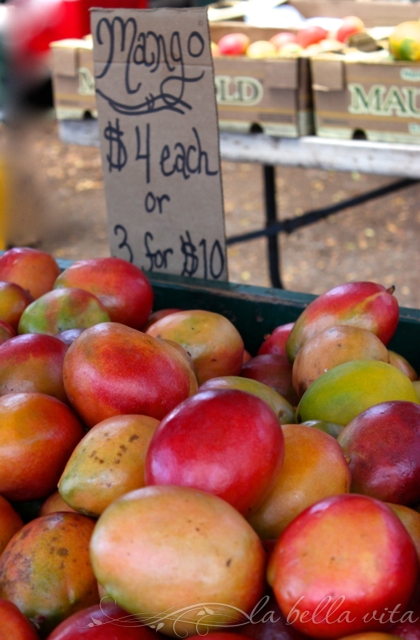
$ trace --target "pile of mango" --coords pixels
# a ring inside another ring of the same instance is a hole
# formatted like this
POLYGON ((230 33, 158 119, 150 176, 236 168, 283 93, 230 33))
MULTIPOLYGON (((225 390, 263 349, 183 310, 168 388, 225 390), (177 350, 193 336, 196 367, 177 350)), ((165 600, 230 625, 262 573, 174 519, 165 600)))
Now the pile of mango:
POLYGON ((417 636, 420 617, 420 402, 418 373, 407 359, 387 348, 399 323, 399 306, 393 290, 373 282, 351 282, 336 287, 312 300, 294 323, 276 326, 255 354, 248 353, 235 325, 223 315, 203 309, 153 309, 154 293, 146 274, 132 264, 114 257, 77 261, 61 272, 53 257, 33 248, 9 249, 0 256, 0 638, 23 640, 145 640, 208 635, 212 640, 342 638, 362 634, 363 640, 417 636))

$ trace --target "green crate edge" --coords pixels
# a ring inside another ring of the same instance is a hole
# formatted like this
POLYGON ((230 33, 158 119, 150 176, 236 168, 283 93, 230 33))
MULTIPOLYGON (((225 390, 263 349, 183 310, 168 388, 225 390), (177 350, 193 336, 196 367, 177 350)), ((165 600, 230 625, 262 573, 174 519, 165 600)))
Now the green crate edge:
MULTIPOLYGON (((311 294, 295 292, 289 290, 268 288, 225 282, 220 282, 149 272, 145 272, 151 283, 155 294, 154 310, 172 307, 184 309, 198 308, 214 311, 227 317, 236 327, 243 337, 246 348, 251 354, 255 355, 265 336, 279 325, 295 321, 303 310, 316 296, 311 294)), ((388 348, 405 357, 416 370, 420 373, 420 310, 401 306, 399 324, 388 348)), ((57 260, 61 269, 65 269, 73 263, 69 260, 57 260)))

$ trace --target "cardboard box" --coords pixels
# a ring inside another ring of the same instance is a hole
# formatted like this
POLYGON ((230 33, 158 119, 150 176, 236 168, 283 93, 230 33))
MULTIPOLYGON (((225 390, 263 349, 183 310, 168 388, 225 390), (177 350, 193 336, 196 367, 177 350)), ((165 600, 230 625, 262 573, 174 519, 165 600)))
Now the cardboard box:
MULTIPOLYGON (((289 137, 296 137, 314 133, 312 94, 309 62, 307 58, 294 58, 271 60, 253 60, 241 57, 223 58, 214 58, 214 64, 220 129, 243 132, 262 131, 268 134, 289 137)), ((88 115, 97 117, 94 88, 92 41, 87 37, 85 40, 65 40, 52 44, 52 74, 55 106, 58 119, 80 119, 88 115)), ((304 17, 343 17, 347 15, 358 15, 368 27, 390 27, 402 21, 419 18, 420 8, 416 3, 380 0, 290 0, 289 4, 297 8, 304 17)), ((225 34, 234 31, 247 33, 252 41, 269 38, 280 29, 252 27, 240 20, 225 22, 215 22, 210 25, 211 38, 215 43, 225 34)))
POLYGON ((88 115, 97 119, 95 88, 93 65, 93 43, 90 36, 83 39, 68 39, 51 43, 52 65, 52 76, 54 100, 56 115, 59 120, 66 119, 82 119, 88 115))
MULTIPOLYGON (((241 58, 225 58, 214 58, 219 116, 219 125, 221 129, 243 131, 262 131, 268 134, 286 137, 296 137, 314 133, 313 110, 313 101, 309 63, 308 58, 303 57, 292 59, 268 60, 252 60, 241 58)), ((417 20, 420 16, 420 6, 415 6, 412 2, 333 0, 291 0, 287 3, 296 8, 305 18, 324 17, 342 18, 348 15, 356 15, 362 19, 367 28, 380 27, 391 27, 404 20, 417 20)), ((215 23, 211 25, 212 39, 217 43, 221 36, 235 31, 247 34, 252 41, 269 38, 280 29, 252 27, 244 22, 233 20, 229 22, 215 23)))
MULTIPOLYGON (((244 57, 225 57, 213 58, 220 130, 244 132, 262 132, 270 135, 286 137, 297 137, 314 133, 312 109, 312 101, 308 58, 298 57, 279 59, 251 59, 244 57)), ((278 29, 251 27, 243 23, 228 22, 211 24, 210 29, 212 40, 217 43, 223 36, 234 31, 246 34, 252 42, 260 40, 267 40, 277 33, 278 29)))
POLYGON ((357 138, 365 138, 371 141, 420 144, 420 67, 419 63, 397 62, 383 56, 384 52, 369 54, 358 54, 346 57, 338 54, 321 54, 311 59, 312 76, 315 116, 315 128, 317 136, 348 139, 357 138))
POLYGON ((297 57, 293 59, 275 60, 254 60, 244 61, 237 58, 215 58, 214 65, 220 130, 242 132, 261 132, 269 135, 285 137, 299 137, 314 133, 313 115, 308 60, 297 57))

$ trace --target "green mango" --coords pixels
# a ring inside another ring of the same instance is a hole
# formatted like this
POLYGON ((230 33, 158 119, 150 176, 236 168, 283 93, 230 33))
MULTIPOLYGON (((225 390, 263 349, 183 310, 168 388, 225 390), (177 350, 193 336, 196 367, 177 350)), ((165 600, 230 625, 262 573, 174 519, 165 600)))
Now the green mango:
POLYGON ((305 422, 311 420, 320 420, 345 426, 361 412, 376 404, 392 400, 402 400, 420 403, 412 382, 405 374, 395 367, 385 362, 372 360, 355 360, 337 366, 324 373, 307 389, 300 401, 296 410, 296 423, 305 422))
POLYGON ((110 321, 110 317, 104 305, 95 295, 82 289, 74 288, 63 288, 49 291, 37 299, 26 307, 19 320, 18 329, 18 334, 39 333, 54 335, 68 329, 78 328, 85 329, 97 324, 110 321))
POLYGON ((208 380, 200 386, 199 391, 214 389, 238 389, 252 394, 259 397, 263 400, 273 409, 282 425, 287 424, 295 423, 295 412, 293 406, 282 396, 270 387, 256 380, 246 378, 238 376, 222 376, 208 380))

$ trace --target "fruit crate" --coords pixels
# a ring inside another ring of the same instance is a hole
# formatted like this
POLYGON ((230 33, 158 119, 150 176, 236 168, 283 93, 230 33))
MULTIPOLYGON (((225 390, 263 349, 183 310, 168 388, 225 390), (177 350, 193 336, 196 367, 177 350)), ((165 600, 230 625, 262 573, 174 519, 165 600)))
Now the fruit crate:
MULTIPOLYGON (((309 294, 280 289, 265 288, 226 282, 217 282, 199 279, 146 272, 154 290, 155 296, 154 310, 170 308, 190 309, 194 308, 214 311, 227 317, 236 327, 243 337, 246 349, 254 356, 265 337, 277 326, 295 321, 303 310, 316 296, 309 294)), ((400 307, 400 320, 397 330, 387 347, 404 356, 416 370, 420 371, 420 310, 400 307)), ((64 269, 71 265, 69 261, 59 260, 60 267, 64 269)))
POLYGON ((387 51, 383 50, 378 52, 366 53, 361 52, 347 56, 332 53, 315 55, 311 60, 313 98, 316 135, 321 137, 346 139, 363 138, 373 142, 412 144, 420 144, 420 125, 419 92, 420 68, 417 62, 397 61, 391 59, 387 51))
MULTIPOLYGON (((270 135, 286 137, 298 137, 313 134, 315 130, 313 85, 311 79, 310 57, 303 55, 284 58, 256 60, 241 56, 223 56, 214 58, 215 77, 219 117, 219 125, 222 130, 246 133, 260 131, 270 135)), ((410 2, 400 1, 353 2, 355 0, 290 0, 287 4, 296 9, 305 19, 340 18, 351 15, 359 17, 367 29, 378 27, 390 28, 404 20, 419 20, 420 10, 410 2)), ((252 42, 268 39, 283 29, 275 27, 257 27, 237 19, 224 22, 215 22, 210 25, 211 37, 216 44, 225 34, 235 32, 246 34, 252 42)), ((327 106, 332 94, 327 93, 324 97, 327 106)), ((222 1, 221 8, 227 4, 222 1)), ((298 28, 287 28, 292 31, 298 28)))
MULTIPOLYGON (((219 122, 219 128, 223 131, 233 131, 241 133, 262 132, 269 135, 293 138, 311 134, 314 132, 309 60, 296 54, 287 58, 265 59, 252 59, 246 56, 217 56, 213 59, 219 122)), ((267 28, 253 27, 244 23, 232 22, 210 24, 211 41, 218 43, 222 37, 233 32, 247 35, 251 43, 268 40, 279 32, 279 28, 267 28)))

